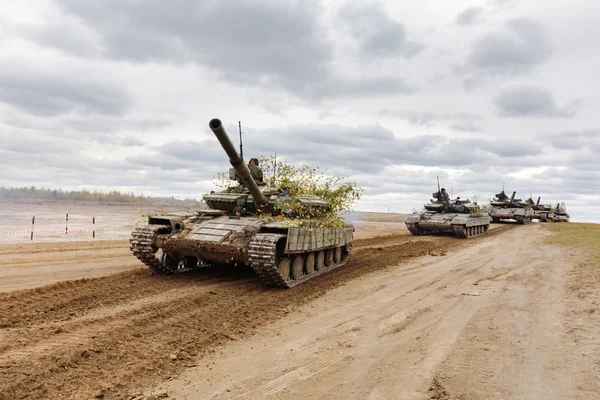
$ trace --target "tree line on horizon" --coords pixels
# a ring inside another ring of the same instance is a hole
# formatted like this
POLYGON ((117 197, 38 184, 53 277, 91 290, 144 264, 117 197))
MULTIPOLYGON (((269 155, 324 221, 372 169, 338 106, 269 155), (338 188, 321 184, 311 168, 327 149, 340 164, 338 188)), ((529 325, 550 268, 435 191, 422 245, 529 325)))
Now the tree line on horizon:
POLYGON ((137 204, 170 203, 178 204, 199 203, 194 199, 189 199, 179 200, 173 196, 169 197, 146 197, 142 194, 137 196, 132 192, 128 193, 123 193, 116 190, 110 191, 106 193, 102 192, 85 190, 73 191, 67 191, 60 189, 36 188, 35 186, 23 187, 6 187, 2 186, 0 189, 0 200, 29 200, 52 201, 75 201, 98 202, 116 203, 137 204))

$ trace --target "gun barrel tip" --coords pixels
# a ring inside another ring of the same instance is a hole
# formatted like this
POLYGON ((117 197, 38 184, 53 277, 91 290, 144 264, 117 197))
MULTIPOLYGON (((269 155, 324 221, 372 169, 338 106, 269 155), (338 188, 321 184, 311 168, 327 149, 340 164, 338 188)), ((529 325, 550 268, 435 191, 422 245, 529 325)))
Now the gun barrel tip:
POLYGON ((220 127, 221 127, 221 123, 220 119, 216 118, 212 118, 209 123, 209 127, 212 129, 216 129, 220 127))

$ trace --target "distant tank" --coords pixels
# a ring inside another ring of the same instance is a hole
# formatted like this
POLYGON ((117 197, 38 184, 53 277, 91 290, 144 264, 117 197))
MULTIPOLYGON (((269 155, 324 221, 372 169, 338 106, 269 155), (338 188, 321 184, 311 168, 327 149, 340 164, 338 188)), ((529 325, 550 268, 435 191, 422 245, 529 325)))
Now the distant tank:
POLYGON ((209 265, 232 264, 250 266, 267 286, 290 288, 346 264, 350 256, 354 237, 354 227, 344 221, 341 227, 320 227, 319 220, 331 207, 329 203, 317 197, 308 196, 294 197, 285 194, 276 187, 271 187, 255 181, 250 170, 232 144, 219 119, 212 119, 209 125, 228 156, 231 164, 230 177, 242 183, 220 192, 213 192, 202 196, 209 208, 190 214, 171 214, 150 216, 147 223, 136 228, 131 234, 130 243, 133 254, 156 273, 167 274, 186 271, 209 265), (160 248, 161 254, 157 257, 160 248))
POLYGON ((554 222, 568 222, 570 221, 570 217, 568 213, 566 211, 566 207, 562 206, 560 203, 556 205, 555 212, 554 222))
POLYGON ((514 220, 520 224, 527 224, 533 221, 534 211, 531 204, 529 202, 519 199, 515 199, 516 192, 513 192, 510 198, 505 194, 503 189, 490 203, 491 207, 489 214, 493 223, 497 223, 503 220, 514 220))
POLYGON ((525 200, 531 205, 534 212, 532 219, 536 219, 542 222, 554 221, 554 213, 552 207, 549 205, 540 205, 541 197, 538 197, 537 202, 534 202, 532 198, 525 200))
POLYGON ((434 234, 444 232, 449 232, 460 238, 470 238, 485 235, 488 230, 491 218, 485 213, 480 208, 476 203, 472 203, 468 200, 461 200, 459 196, 453 201, 450 200, 446 193, 439 190, 432 194, 433 198, 430 202, 424 205, 426 211, 407 216, 405 222, 408 230, 414 235, 423 235, 434 234))

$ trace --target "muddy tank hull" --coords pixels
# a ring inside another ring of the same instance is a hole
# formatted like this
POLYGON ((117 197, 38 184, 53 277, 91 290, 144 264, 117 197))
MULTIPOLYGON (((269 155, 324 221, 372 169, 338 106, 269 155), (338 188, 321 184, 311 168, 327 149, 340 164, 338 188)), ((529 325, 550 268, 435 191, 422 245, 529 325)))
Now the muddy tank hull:
POLYGON ((492 223, 497 223, 503 220, 513 220, 520 224, 527 224, 532 222, 534 215, 534 210, 531 208, 501 208, 491 207, 493 208, 489 211, 489 215, 492 219, 492 223))
POLYGON ((569 215, 564 215, 559 214, 555 215, 553 222, 569 222, 570 220, 570 219, 569 215))
POLYGON ((488 215, 482 214, 444 213, 425 212, 427 213, 415 214, 406 217, 405 223, 409 232, 414 235, 427 235, 446 232, 452 233, 459 238, 469 238, 481 236, 487 233, 491 219, 488 215))
POLYGON ((178 273, 211 265, 237 265, 251 267, 266 285, 287 288, 295 286, 346 264, 352 249, 352 244, 354 237, 354 227, 348 224, 342 227, 322 228, 308 227, 300 223, 272 222, 256 217, 234 217, 210 210, 193 218, 182 219, 181 215, 170 221, 169 216, 150 218, 149 223, 138 227, 133 231, 130 240, 132 253, 141 261, 157 273, 166 274, 178 273))

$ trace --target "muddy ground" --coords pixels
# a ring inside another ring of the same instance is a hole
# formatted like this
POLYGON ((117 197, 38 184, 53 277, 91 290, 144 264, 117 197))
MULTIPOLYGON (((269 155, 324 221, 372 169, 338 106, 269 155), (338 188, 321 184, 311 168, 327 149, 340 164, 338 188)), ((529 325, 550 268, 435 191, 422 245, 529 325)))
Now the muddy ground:
MULTIPOLYGON (((355 248, 348 265, 291 290, 264 289, 252 273, 241 269, 210 270, 170 277, 153 276, 130 255, 126 240, 51 241, 0 245, 0 399, 24 399, 151 398, 152 393, 178 399, 493 399, 596 399, 600 397, 600 271, 594 248, 576 247, 551 241, 557 235, 540 224, 521 226, 498 224, 484 237, 464 241, 449 236, 415 237, 407 234, 399 215, 378 214, 359 220, 355 248)), ((587 234, 600 235, 595 228, 587 234)))

